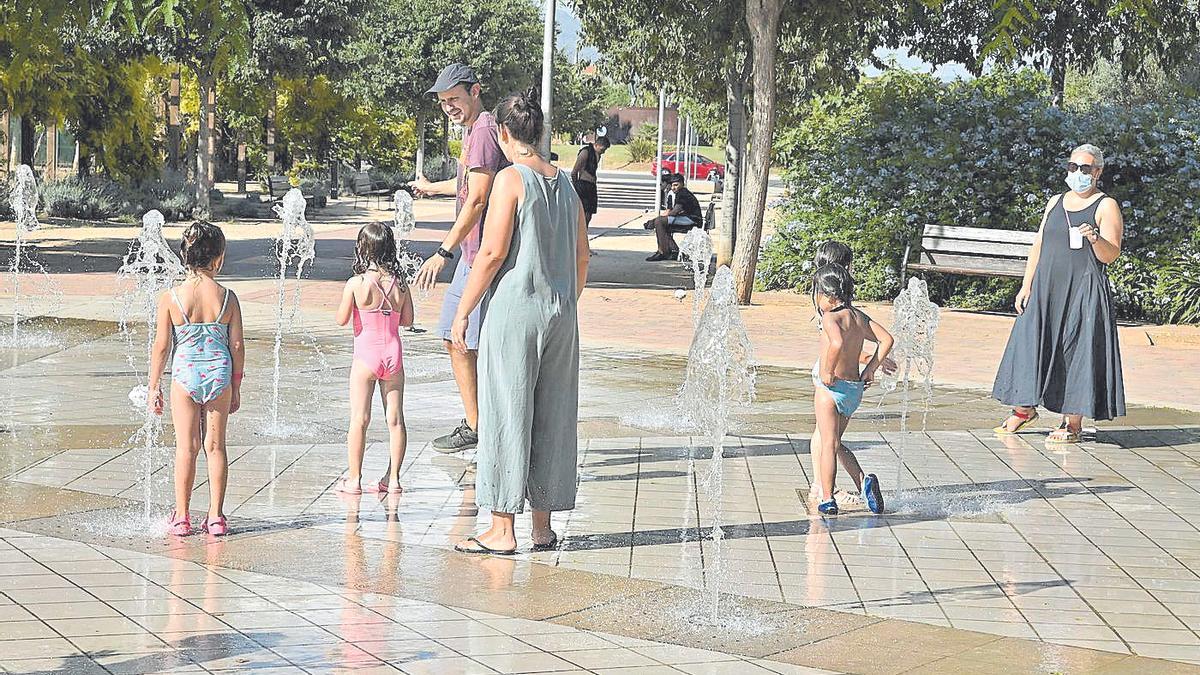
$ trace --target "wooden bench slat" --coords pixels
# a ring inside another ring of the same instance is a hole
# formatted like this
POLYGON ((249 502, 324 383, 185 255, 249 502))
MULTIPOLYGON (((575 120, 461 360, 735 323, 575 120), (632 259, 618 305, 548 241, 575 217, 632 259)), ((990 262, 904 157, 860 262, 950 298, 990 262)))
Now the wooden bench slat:
POLYGON ((933 272, 969 276, 1001 277, 1021 279, 1023 274, 966 268, 951 267, 942 265, 928 265, 920 263, 910 263, 907 267, 908 270, 922 272, 933 272))
POLYGON ((1035 240, 1037 233, 1035 232, 952 226, 936 225, 925 225, 922 237, 935 237, 951 239, 960 239, 976 241, 1022 244, 1031 245, 1035 240))
POLYGON ((988 242, 961 239, 923 238, 920 249, 948 253, 961 253, 988 256, 1028 259, 1031 246, 1027 244, 988 242))
POLYGON ((973 274, 1003 276, 1023 276, 1026 261, 1021 259, 962 255, 938 252, 921 251, 916 264, 910 264, 908 268, 916 268, 919 264, 922 269, 963 274, 968 272, 954 270, 971 270, 973 274))

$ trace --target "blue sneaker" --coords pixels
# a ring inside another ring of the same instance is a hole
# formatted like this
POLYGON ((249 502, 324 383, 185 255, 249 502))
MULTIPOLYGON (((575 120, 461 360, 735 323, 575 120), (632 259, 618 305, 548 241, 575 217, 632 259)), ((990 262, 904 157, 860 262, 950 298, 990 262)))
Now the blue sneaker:
POLYGON ((875 474, 869 474, 864 478, 862 489, 864 499, 870 511, 876 514, 882 514, 884 511, 884 503, 878 479, 875 474))
POLYGON ((836 501, 833 499, 819 504, 818 507, 819 512, 824 515, 838 515, 839 511, 836 501))

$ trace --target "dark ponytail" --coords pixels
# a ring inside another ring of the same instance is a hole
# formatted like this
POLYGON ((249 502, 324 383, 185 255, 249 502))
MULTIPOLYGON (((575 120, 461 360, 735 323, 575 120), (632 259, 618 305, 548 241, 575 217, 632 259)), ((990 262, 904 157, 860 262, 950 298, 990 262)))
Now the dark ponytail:
POLYGON ((224 234, 219 227, 204 220, 200 220, 192 223, 183 233, 180 248, 180 259, 189 270, 212 270, 213 266, 224 252, 226 244, 224 234))
POLYGON ((541 139, 544 125, 544 115, 541 109, 538 90, 534 85, 524 92, 510 95, 501 101, 494 113, 497 123, 504 126, 513 138, 526 145, 537 146, 541 139))
POLYGON ((812 284, 813 305, 819 307, 816 302, 817 293, 836 299, 843 304, 849 305, 854 298, 854 281, 847 269, 839 264, 830 263, 818 268, 814 274, 812 284))

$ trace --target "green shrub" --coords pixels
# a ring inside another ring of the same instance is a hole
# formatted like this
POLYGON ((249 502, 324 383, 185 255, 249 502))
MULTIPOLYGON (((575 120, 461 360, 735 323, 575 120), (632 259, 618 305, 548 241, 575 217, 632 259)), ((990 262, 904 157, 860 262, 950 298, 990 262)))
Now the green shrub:
POLYGON ((630 155, 631 161, 641 163, 650 161, 654 158, 657 147, 657 143, 655 139, 650 139, 634 137, 627 140, 626 147, 630 155))
POLYGON ((11 185, 8 181, 0 184, 0 220, 12 220, 15 216, 10 203, 10 195, 11 185))
MULTIPOLYGON (((1091 141, 1106 151, 1106 167, 1100 187, 1120 201, 1126 222, 1122 257, 1108 268, 1118 310, 1124 317, 1166 320, 1200 313, 1200 294, 1175 293, 1182 279, 1176 253, 1200 248, 1200 157, 1193 151, 1200 143, 1200 102, 1181 101, 1173 107, 1154 106, 1066 111, 1049 107, 1043 75, 1031 72, 999 73, 968 82, 942 83, 927 75, 895 71, 861 82, 854 90, 823 95, 802 107, 799 126, 781 132, 775 147, 790 195, 781 206, 778 231, 765 244, 757 281, 766 288, 806 288, 815 246, 828 239, 844 240, 854 251, 858 293, 865 299, 889 299, 898 292, 903 253, 926 223, 1035 231, 1048 197, 1064 191, 1065 159, 1076 145, 1091 141)), ((927 274, 934 301, 994 309, 1011 306, 1012 281, 927 274)))
POLYGON ((71 177, 41 184, 41 206, 50 217, 71 218, 85 220, 106 220, 122 213, 125 202, 123 192, 118 184, 103 178, 86 178, 71 177))
POLYGON ((225 200, 222 206, 224 214, 227 219, 248 218, 264 217, 265 212, 257 194, 246 194, 244 197, 225 200))
POLYGON ((152 209, 156 209, 162 212, 166 221, 174 222, 192 219, 196 203, 195 186, 187 181, 180 173, 168 172, 161 177, 144 181, 130 192, 127 208, 132 215, 139 216, 152 209))
POLYGON ((372 168, 368 172, 372 182, 386 187, 390 190, 396 190, 403 184, 410 182, 413 178, 413 172, 409 170, 398 171, 380 168, 372 168))

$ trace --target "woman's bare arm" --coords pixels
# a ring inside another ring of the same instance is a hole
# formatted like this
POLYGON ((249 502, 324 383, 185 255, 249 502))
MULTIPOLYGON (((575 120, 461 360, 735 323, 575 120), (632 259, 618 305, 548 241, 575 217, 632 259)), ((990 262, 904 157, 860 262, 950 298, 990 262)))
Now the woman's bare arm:
POLYGON ((458 306, 456 320, 466 318, 482 300, 508 254, 514 232, 516 211, 519 199, 524 196, 520 177, 516 169, 509 167, 498 173, 490 196, 481 245, 472 264, 471 271, 458 306))
POLYGON ((576 251, 576 266, 577 270, 576 277, 577 286, 576 291, 576 300, 580 297, 586 284, 591 252, 587 232, 587 220, 581 206, 578 212, 578 227, 576 251))
POLYGON ((1081 233, 1091 241, 1093 253, 1100 262, 1107 265, 1115 261, 1121 255, 1123 235, 1123 217, 1115 199, 1103 198, 1097 210, 1097 228, 1086 224, 1080 227, 1081 233))

